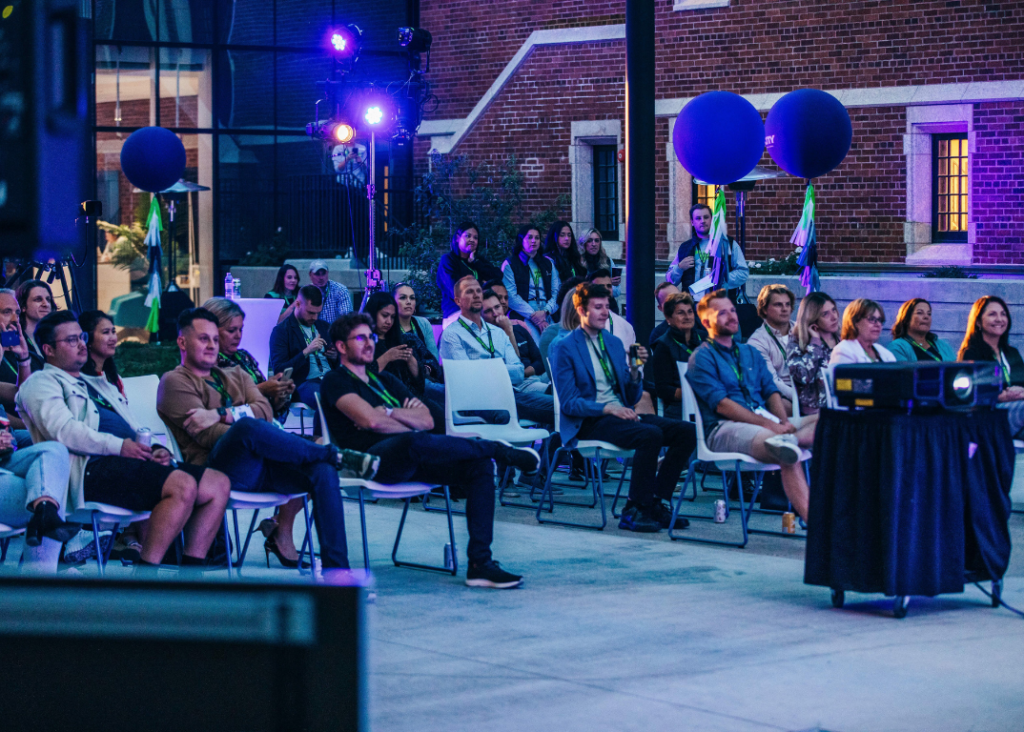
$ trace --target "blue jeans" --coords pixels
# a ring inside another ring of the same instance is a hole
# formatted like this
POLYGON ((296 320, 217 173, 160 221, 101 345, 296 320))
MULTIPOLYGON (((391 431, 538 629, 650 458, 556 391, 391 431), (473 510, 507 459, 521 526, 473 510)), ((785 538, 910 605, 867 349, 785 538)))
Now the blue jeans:
POLYGON ((313 517, 320 540, 322 567, 327 568, 349 568, 342 499, 333 448, 319 445, 282 430, 265 421, 253 418, 243 418, 232 426, 211 451, 207 465, 228 475, 234 490, 288 494, 311 493, 313 498, 313 517), (265 455, 274 455, 276 459, 267 459, 265 455))
MULTIPOLYGON (((319 379, 314 381, 306 381, 296 387, 295 394, 298 401, 308 406, 315 411, 317 402, 315 395, 320 394, 321 382, 319 379)), ((319 418, 315 416, 313 420, 313 432, 314 436, 321 436, 321 428, 319 418)))
POLYGON ((483 563, 491 559, 490 545, 493 537, 494 497, 493 458, 496 446, 493 442, 430 434, 425 432, 409 432, 385 438, 366 451, 381 457, 380 468, 374 480, 386 484, 413 482, 447 485, 461 485, 466 491, 466 515, 469 540, 467 555, 473 564, 483 563))
MULTIPOLYGON (((0 522, 16 528, 25 527, 33 513, 26 507, 40 498, 47 497, 56 502, 59 515, 63 518, 68 491, 69 469, 69 455, 65 446, 56 442, 49 441, 17 450, 0 465, 7 473, 0 474, 0 522)), ((52 573, 56 571, 61 546, 60 542, 45 538, 39 547, 25 547, 23 551, 23 565, 26 570, 52 573)))

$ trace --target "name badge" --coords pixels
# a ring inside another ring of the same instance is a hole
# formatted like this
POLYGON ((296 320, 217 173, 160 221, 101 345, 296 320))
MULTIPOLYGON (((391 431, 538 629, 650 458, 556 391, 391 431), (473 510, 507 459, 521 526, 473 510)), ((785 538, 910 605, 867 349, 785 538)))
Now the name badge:
POLYGON ((703 294, 703 293, 712 288, 712 278, 710 274, 688 287, 694 299, 699 299, 703 294))

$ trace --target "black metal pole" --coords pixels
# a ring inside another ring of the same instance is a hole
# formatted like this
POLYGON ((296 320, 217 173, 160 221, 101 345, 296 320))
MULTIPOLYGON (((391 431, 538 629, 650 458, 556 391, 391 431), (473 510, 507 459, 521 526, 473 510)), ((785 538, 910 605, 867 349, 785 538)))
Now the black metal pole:
POLYGON ((655 0, 626 0, 626 144, 626 241, 627 315, 641 341, 645 341, 654 326, 655 186, 655 0))

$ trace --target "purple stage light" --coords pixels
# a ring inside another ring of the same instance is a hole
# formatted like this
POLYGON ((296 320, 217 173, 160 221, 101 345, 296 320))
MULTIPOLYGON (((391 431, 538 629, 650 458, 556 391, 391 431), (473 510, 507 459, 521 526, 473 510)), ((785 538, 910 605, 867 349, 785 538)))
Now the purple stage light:
POLYGON ((372 125, 377 125, 383 120, 384 114, 380 106, 375 105, 368 108, 364 116, 366 122, 372 125))
POLYGON ((331 29, 326 36, 326 47, 336 61, 355 62, 360 52, 361 38, 362 33, 358 26, 351 24, 344 27, 331 29))

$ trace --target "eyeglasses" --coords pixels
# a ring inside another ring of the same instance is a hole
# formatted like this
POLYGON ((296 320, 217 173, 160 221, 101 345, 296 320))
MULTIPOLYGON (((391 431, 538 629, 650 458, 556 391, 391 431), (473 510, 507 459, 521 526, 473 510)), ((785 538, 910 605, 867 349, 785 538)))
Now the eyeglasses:
POLYGON ((350 337, 348 340, 353 340, 357 342, 357 344, 364 345, 368 342, 373 342, 375 345, 378 341, 378 336, 374 333, 369 334, 362 334, 355 336, 350 337))
POLYGON ((55 343, 64 343, 69 346, 74 346, 80 343, 88 343, 88 333, 83 332, 76 336, 72 336, 61 339, 55 340, 55 343))
POLYGON ((865 318, 866 321, 874 325, 884 325, 885 319, 874 316, 870 316, 865 318))

